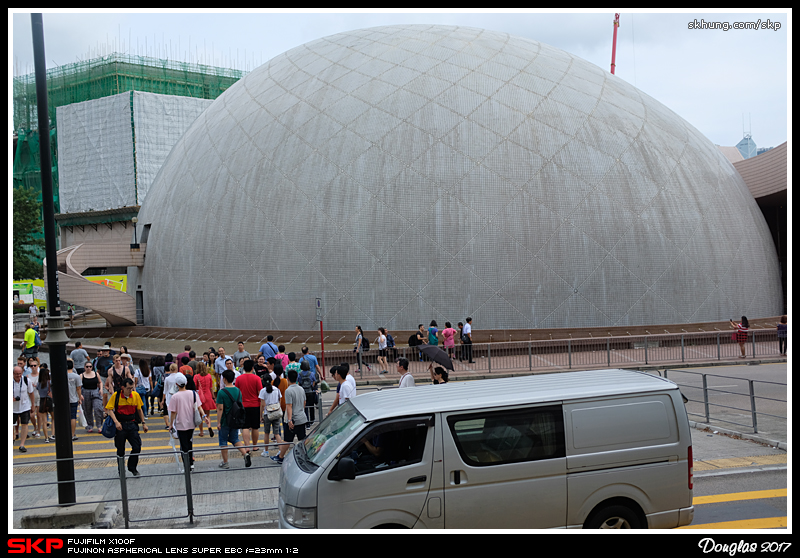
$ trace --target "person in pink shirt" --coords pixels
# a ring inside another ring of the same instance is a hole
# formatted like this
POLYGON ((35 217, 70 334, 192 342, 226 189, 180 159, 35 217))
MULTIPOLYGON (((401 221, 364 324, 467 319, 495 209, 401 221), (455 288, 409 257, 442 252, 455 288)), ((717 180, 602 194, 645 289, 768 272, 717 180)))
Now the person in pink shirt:
POLYGON ((446 328, 442 332, 442 336, 444 340, 444 347, 448 354, 451 358, 455 358, 455 337, 457 332, 452 326, 450 322, 446 322, 446 328))
POLYGON ((287 354, 285 354, 285 346, 281 344, 278 348, 278 352, 275 356, 275 358, 281 361, 282 366, 285 371, 288 366, 289 362, 289 358, 287 354))
POLYGON ((187 382, 185 376, 178 374, 176 381, 178 391, 171 396, 168 408, 170 415, 171 433, 173 429, 177 431, 181 451, 190 455, 190 470, 194 471, 194 458, 192 452, 192 441, 195 425, 194 420, 196 407, 200 409, 200 416, 210 428, 210 420, 207 413, 202 410, 201 402, 195 391, 186 390, 187 382))

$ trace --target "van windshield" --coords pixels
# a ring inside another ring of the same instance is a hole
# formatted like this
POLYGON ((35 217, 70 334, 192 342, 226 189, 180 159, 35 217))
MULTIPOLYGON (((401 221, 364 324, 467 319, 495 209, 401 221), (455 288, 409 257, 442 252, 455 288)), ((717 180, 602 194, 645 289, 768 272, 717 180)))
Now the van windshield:
POLYGON ((316 465, 321 466, 329 456, 337 452, 353 433, 361 429, 365 421, 352 404, 348 401, 336 408, 334 412, 323 420, 320 424, 304 441, 307 459, 316 465))

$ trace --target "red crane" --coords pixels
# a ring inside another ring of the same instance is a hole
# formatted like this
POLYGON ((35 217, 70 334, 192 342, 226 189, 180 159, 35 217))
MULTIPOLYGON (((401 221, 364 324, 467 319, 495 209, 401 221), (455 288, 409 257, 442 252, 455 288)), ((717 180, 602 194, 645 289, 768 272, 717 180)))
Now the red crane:
POLYGON ((619 21, 620 13, 615 13, 613 41, 612 48, 611 73, 614 74, 615 72, 615 56, 616 52, 617 32, 619 25, 619 21))

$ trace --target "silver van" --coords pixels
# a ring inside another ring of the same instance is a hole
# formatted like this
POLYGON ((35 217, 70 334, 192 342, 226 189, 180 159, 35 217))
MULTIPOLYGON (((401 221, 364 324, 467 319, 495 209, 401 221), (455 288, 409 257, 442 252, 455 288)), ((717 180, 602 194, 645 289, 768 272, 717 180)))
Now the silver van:
POLYGON ((647 373, 623 370, 600 370, 451 383, 361 394, 341 405, 287 455, 282 465, 279 498, 281 528, 352 529, 387 528, 469 529, 614 528, 670 528, 691 524, 693 468, 690 428, 682 396, 674 382, 647 373))

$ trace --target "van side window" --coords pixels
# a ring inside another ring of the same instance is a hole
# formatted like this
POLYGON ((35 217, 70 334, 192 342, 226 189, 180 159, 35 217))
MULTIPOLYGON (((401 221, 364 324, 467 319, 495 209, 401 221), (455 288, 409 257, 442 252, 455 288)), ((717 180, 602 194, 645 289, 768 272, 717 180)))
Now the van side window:
POLYGON ((561 406, 551 406, 511 411, 498 411, 452 416, 448 417, 449 428, 461 456, 465 463, 475 466, 485 466, 566 457, 563 415, 561 406))
POLYGON ((353 446, 348 455, 354 459, 357 476, 363 474, 419 463, 423 457, 427 435, 430 424, 430 419, 384 423, 368 430, 353 446))

